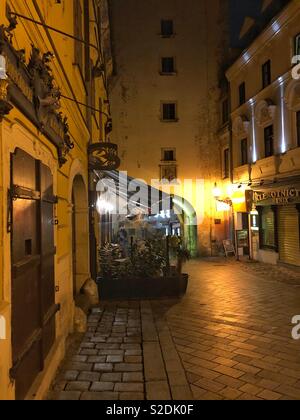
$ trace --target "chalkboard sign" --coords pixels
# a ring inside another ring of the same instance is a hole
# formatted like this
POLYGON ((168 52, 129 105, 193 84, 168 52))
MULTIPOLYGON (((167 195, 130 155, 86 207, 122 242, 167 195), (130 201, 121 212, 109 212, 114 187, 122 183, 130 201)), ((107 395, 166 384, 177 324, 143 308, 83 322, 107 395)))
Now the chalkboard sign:
POLYGON ((235 256, 236 255, 236 251, 234 246, 231 240, 224 240, 223 243, 225 254, 227 258, 230 254, 235 256))

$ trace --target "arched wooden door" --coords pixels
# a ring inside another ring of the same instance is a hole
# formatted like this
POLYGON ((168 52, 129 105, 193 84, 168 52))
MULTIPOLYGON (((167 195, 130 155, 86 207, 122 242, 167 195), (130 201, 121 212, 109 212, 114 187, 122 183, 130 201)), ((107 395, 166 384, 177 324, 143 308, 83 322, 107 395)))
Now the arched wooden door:
POLYGON ((54 206, 56 199, 53 194, 53 179, 50 169, 18 148, 11 158, 10 220, 12 267, 12 336, 13 366, 10 372, 16 386, 16 399, 24 399, 35 379, 44 367, 44 362, 55 341, 55 314, 59 308, 55 303, 54 258, 55 254, 54 239, 54 206))

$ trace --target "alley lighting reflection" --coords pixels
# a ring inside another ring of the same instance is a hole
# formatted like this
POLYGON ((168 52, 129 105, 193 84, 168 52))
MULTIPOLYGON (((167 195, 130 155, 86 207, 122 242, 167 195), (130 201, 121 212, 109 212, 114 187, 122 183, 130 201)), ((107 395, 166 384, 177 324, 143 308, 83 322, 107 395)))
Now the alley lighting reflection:
POLYGON ((113 212, 114 208, 114 206, 109 202, 99 197, 97 200, 96 207, 99 214, 106 213, 108 213, 113 212))

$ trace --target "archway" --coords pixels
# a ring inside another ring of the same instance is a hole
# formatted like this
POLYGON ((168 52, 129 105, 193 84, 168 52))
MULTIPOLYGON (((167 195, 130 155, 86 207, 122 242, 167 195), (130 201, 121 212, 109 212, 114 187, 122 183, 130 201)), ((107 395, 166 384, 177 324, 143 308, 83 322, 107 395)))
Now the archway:
POLYGON ((73 278, 73 292, 74 296, 78 294, 86 281, 90 278, 89 259, 89 232, 88 209, 88 200, 86 188, 84 181, 81 175, 76 175, 73 181, 72 194, 72 256, 73 278))

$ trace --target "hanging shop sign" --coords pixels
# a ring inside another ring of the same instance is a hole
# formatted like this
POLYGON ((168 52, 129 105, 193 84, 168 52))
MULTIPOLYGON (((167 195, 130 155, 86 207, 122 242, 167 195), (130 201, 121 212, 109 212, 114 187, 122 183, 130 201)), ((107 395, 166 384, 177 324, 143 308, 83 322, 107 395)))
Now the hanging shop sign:
POLYGON ((67 118, 59 111, 60 107, 60 91, 55 85, 50 63, 54 57, 52 53, 41 54, 39 50, 33 46, 29 63, 26 63, 25 56, 25 50, 21 50, 17 51, 12 44, 12 35, 10 30, 2 25, 0 28, 0 53, 5 64, 5 69, 6 73, 0 82, 0 120, 11 111, 14 106, 20 110, 56 147, 58 151, 59 163, 61 167, 67 160, 67 155, 74 146, 70 138, 67 118))
POLYGON ((89 157, 89 167, 91 170, 106 171, 110 171, 117 170, 120 166, 121 162, 118 156, 118 146, 115 144, 107 142, 101 142, 90 145, 88 149, 89 157))
POLYGON ((287 188, 264 192, 254 192, 254 201, 256 204, 267 205, 271 204, 278 205, 282 205, 296 203, 300 203, 300 188, 291 187, 291 188, 287 187, 287 188))

